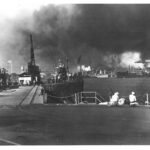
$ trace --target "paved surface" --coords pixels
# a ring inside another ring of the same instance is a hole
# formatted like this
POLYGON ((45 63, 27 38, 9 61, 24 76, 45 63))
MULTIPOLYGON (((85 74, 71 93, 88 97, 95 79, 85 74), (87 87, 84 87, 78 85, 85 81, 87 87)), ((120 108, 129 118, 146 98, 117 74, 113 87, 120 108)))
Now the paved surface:
POLYGON ((58 105, 42 105, 39 104, 35 105, 28 105, 16 108, 8 109, 0 109, 0 138, 15 143, 23 145, 111 145, 137 145, 150 144, 150 108, 140 107, 141 108, 121 107, 115 107, 93 106, 86 106, 82 105, 78 106, 58 105))
POLYGON ((121 107, 111 107, 95 105, 48 105, 42 104, 42 97, 40 94, 40 87, 20 87, 19 89, 13 90, 4 91, 0 93, 0 145, 111 145, 150 145, 150 107, 131 107, 127 106, 121 107), (18 106, 22 101, 23 100, 23 102, 28 104, 24 105, 18 106), (5 106, 9 104, 9 107, 5 106))
POLYGON ((40 95, 41 90, 39 86, 23 86, 25 87, 20 87, 17 89, 13 89, 0 92, 0 107, 3 106, 16 106, 21 104, 22 105, 28 105, 32 103, 33 104, 43 104, 43 97, 44 96, 40 95))
POLYGON ((32 103, 35 104, 43 104, 43 95, 41 95, 41 89, 39 85, 36 92, 35 96, 34 94, 34 99, 32 103))
POLYGON ((31 104, 34 100, 34 98, 37 93, 36 94, 38 87, 39 86, 34 86, 29 93, 23 100, 21 104, 22 105, 27 105, 31 104))
POLYGON ((0 106, 5 105, 10 105, 15 106, 20 104, 23 99, 27 96, 33 87, 31 86, 23 86, 25 87, 20 87, 17 89, 9 90, 0 92, 0 106))

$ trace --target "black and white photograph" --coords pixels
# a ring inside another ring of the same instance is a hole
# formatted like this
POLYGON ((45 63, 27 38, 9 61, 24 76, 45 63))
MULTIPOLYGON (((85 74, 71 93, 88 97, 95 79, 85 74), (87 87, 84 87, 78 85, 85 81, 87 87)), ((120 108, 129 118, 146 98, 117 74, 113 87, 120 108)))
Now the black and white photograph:
POLYGON ((4 0, 0 5, 0 107, 0 146, 76 146, 93 145, 91 146, 128 145, 150 145, 150 3, 140 3, 57 3, 47 0, 4 0))

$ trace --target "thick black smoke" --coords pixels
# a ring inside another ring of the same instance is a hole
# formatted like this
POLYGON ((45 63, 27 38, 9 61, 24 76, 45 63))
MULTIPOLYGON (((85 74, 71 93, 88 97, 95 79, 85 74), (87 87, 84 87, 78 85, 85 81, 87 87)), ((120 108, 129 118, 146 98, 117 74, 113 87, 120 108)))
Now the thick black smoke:
POLYGON ((12 46, 20 51, 20 55, 26 58, 27 61, 29 57, 30 48, 29 33, 32 33, 33 37, 36 57, 36 63, 40 65, 44 69, 52 69, 53 66, 57 61, 61 57, 64 61, 68 56, 69 62, 70 67, 77 66, 79 58, 81 64, 90 65, 96 67, 100 65, 104 66, 111 67, 121 61, 118 57, 125 52, 141 52, 143 58, 150 58, 150 51, 149 53, 150 45, 150 5, 118 5, 96 4, 89 4, 79 5, 62 5, 58 6, 52 5, 48 5, 43 7, 39 10, 35 11, 31 16, 21 17, 16 19, 13 23, 13 29, 17 36, 19 35, 20 39, 18 42, 14 42, 12 46), (117 58, 115 63, 114 60, 115 56, 117 58))

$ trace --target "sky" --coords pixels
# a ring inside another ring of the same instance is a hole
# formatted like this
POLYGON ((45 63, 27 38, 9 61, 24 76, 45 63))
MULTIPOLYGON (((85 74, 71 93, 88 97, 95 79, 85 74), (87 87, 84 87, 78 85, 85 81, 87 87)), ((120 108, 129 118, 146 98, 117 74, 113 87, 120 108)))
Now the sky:
POLYGON ((26 66, 30 59, 30 41, 29 34, 32 33, 34 45, 36 65, 39 65, 42 71, 51 71, 57 63, 57 59, 61 59, 65 62, 67 57, 69 60, 69 66, 74 72, 79 64, 90 65, 96 68, 100 67, 107 68, 112 68, 117 67, 128 68, 129 65, 135 65, 136 61, 147 59, 150 59, 150 4, 58 4, 56 3, 50 4, 48 0, 25 0, 15 0, 11 1, 5 0, 0 6, 0 28, 1 32, 0 37, 0 67, 6 67, 8 60, 12 60, 13 72, 20 72, 21 66, 26 66))

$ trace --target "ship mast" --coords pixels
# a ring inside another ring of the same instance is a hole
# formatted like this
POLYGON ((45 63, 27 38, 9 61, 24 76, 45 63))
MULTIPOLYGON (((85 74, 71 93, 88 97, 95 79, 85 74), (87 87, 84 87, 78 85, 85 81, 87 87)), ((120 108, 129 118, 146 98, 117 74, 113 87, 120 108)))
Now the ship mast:
POLYGON ((68 57, 66 57, 66 62, 67 64, 66 68, 68 74, 69 72, 69 68, 68 64, 69 62, 68 57))

